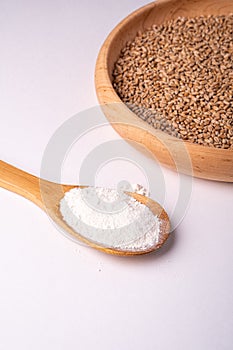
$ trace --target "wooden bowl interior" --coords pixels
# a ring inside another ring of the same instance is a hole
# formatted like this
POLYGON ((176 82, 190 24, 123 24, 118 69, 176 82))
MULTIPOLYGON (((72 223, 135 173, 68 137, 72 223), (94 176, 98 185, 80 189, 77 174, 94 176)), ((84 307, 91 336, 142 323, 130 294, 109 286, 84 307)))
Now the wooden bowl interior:
POLYGON ((127 107, 121 100, 115 91, 112 85, 112 74, 114 65, 126 43, 134 38, 138 31, 144 31, 149 28, 154 24, 160 24, 180 16, 187 17, 192 17, 200 15, 220 15, 233 13, 233 0, 224 0, 220 1, 212 0, 159 0, 143 7, 128 16, 113 29, 104 43, 101 49, 96 63, 95 80, 97 96, 105 114, 116 130, 122 137, 129 141, 134 141, 141 144, 153 154, 164 165, 183 173, 206 179, 233 182, 233 149, 220 149, 203 146, 189 142, 180 140, 152 127, 152 126, 143 121, 131 111, 127 107), (182 156, 182 148, 185 146, 190 157, 192 165, 192 169, 190 170, 189 162, 184 160, 182 156))

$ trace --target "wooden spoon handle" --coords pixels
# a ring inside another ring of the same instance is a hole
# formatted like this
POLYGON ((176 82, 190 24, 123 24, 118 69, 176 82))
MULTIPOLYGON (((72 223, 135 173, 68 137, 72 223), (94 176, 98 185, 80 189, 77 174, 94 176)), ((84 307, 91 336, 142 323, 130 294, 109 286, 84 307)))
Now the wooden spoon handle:
POLYGON ((16 193, 33 202, 40 207, 43 207, 40 190, 40 179, 37 177, 27 173, 23 171, 0 160, 0 187, 16 193))

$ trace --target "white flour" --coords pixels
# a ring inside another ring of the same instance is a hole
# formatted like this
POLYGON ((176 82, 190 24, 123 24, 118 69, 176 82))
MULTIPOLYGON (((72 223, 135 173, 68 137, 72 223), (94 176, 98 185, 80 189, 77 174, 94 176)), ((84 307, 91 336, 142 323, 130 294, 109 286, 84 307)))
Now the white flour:
POLYGON ((83 189, 75 188, 67 192, 60 203, 60 210, 63 217, 67 224, 82 236, 105 247, 131 251, 148 249, 156 244, 159 240, 160 228, 160 219, 152 213, 149 208, 126 194, 113 189, 88 187, 83 189))

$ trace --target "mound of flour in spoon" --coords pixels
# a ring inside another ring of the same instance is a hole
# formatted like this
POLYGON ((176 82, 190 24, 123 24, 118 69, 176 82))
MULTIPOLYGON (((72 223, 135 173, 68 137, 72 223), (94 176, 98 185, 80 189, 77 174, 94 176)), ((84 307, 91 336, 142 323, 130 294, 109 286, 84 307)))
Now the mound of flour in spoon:
POLYGON ((60 210, 64 221, 74 230, 81 235, 89 240, 102 245, 108 248, 122 249, 130 251, 148 249, 156 244, 159 240, 160 228, 160 221, 158 216, 154 215, 150 209, 146 206, 125 193, 114 189, 89 187, 84 188, 75 188, 65 193, 60 203, 60 210))

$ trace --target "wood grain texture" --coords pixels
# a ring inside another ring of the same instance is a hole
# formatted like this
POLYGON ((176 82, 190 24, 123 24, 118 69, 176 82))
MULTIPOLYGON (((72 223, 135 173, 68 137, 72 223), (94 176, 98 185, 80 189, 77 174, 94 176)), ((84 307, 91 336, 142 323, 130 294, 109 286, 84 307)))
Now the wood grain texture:
POLYGON ((166 21, 182 16, 189 17, 212 14, 216 15, 233 13, 233 0, 160 0, 149 4, 132 13, 116 26, 109 35, 103 45, 99 53, 96 64, 95 77, 95 81, 97 96, 100 103, 105 114, 115 129, 124 139, 141 144, 159 160, 162 164, 179 172, 201 178, 220 181, 233 182, 233 149, 219 149, 202 146, 173 137, 159 130, 156 130, 138 117, 124 105, 113 88, 112 83, 112 73, 114 65, 120 54, 121 49, 125 46, 126 42, 133 39, 139 30, 143 31, 154 24, 160 24, 166 21))
POLYGON ((160 231, 161 233, 158 241, 149 249, 141 251, 135 251, 119 250, 102 246, 94 242, 87 239, 83 236, 76 232, 64 221, 60 212, 60 201, 64 196, 65 193, 73 188, 83 188, 86 186, 67 185, 54 183, 38 178, 0 160, 0 187, 15 193, 31 201, 46 212, 53 221, 64 233, 68 233, 71 237, 91 247, 109 254, 127 256, 140 255, 149 253, 161 247, 169 236, 170 226, 169 217, 163 208, 157 203, 151 199, 135 193, 127 193, 131 196, 148 207, 152 212, 160 218, 161 224, 160 231))

